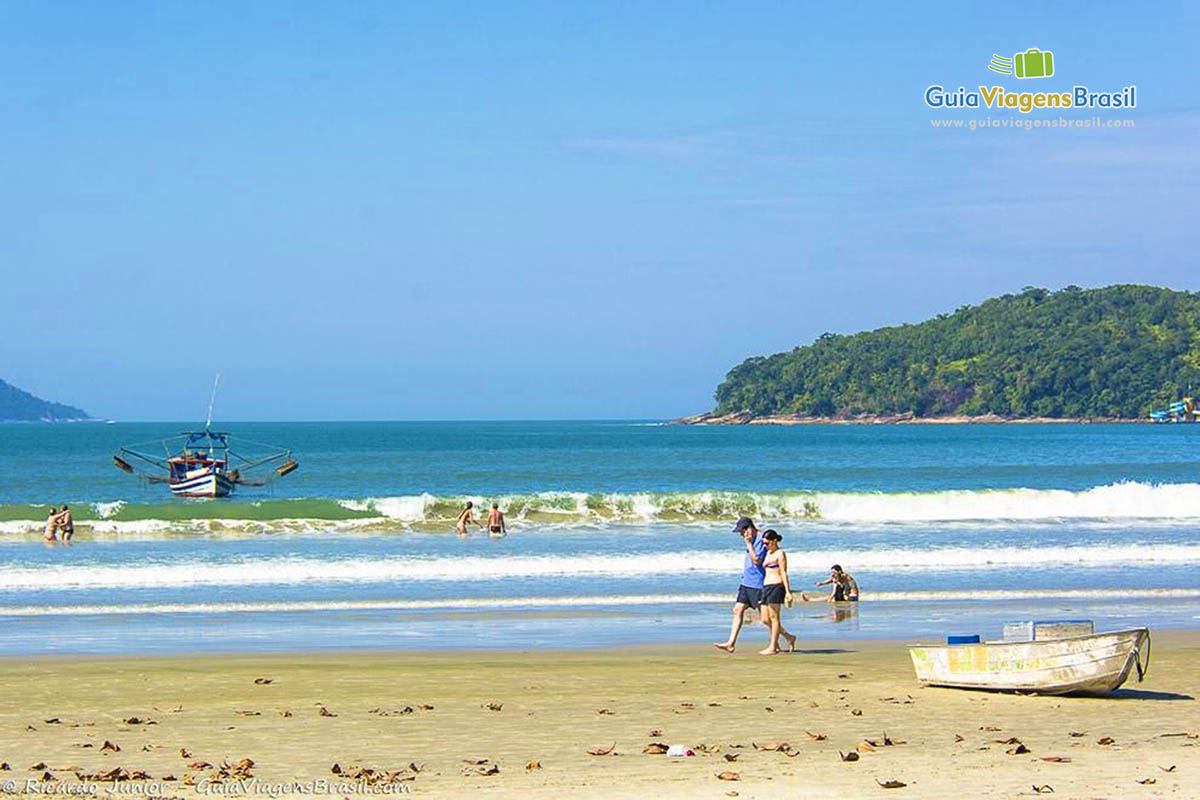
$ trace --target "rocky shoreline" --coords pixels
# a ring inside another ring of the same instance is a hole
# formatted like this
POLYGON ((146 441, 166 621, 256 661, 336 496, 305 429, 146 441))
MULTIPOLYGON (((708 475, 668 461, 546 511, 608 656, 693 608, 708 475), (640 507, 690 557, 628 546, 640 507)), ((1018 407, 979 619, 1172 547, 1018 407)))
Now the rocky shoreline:
POLYGON ((922 417, 910 413, 891 415, 864 415, 837 417, 827 417, 803 415, 755 415, 747 413, 718 414, 713 411, 669 421, 670 425, 828 425, 851 424, 1036 424, 1149 423, 1149 419, 1106 417, 1080 418, 1038 417, 1009 417, 991 414, 973 416, 965 415, 949 415, 922 417))

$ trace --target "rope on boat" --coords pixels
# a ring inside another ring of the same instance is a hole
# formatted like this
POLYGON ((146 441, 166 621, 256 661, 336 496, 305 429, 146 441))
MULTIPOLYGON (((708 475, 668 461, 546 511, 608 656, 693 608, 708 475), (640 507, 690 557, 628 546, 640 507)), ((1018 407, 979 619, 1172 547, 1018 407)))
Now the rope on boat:
POLYGON ((1146 632, 1145 647, 1146 651, 1144 665, 1142 661, 1142 647, 1139 645, 1135 653, 1135 663, 1139 682, 1141 683, 1149 667, 1151 652, 1151 637, 1148 628, 1146 632))

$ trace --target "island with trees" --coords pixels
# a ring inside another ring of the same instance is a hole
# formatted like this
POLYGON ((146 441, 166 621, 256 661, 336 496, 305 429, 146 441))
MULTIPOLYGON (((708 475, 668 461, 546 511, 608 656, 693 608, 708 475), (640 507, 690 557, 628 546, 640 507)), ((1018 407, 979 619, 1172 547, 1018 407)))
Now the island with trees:
POLYGON ((774 355, 750 357, 733 368, 715 391, 715 410, 678 421, 693 424, 738 423, 1006 421, 1055 420, 1145 420, 1149 412, 1200 389, 1200 294, 1142 285, 1116 285, 1092 290, 1071 286, 1056 292, 1030 287, 920 322, 846 335, 824 334, 813 343, 774 355))
POLYGON ((87 412, 78 408, 41 399, 0 379, 0 422, 29 421, 57 422, 74 421, 93 421, 87 412))

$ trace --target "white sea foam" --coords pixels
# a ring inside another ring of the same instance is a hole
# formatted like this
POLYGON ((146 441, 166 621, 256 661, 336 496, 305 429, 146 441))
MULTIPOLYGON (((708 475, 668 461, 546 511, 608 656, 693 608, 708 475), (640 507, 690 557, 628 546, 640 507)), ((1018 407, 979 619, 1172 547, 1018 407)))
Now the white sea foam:
POLYGON ((120 500, 111 502, 99 502, 91 504, 97 515, 101 519, 106 519, 111 517, 118 512, 125 506, 125 502, 120 500))
MULTIPOLYGON (((102 615, 264 613, 296 612, 381 611, 420 611, 446 609, 487 609, 658 606, 678 607, 693 604, 729 604, 728 594, 704 593, 681 594, 495 597, 434 600, 298 601, 227 603, 171 603, 49 606, 0 606, 0 617, 24 617, 102 615)), ((867 594, 861 602, 867 605, 882 603, 989 602, 1033 600, 1109 601, 1142 599, 1159 601, 1200 599, 1200 588, 1186 589, 985 590, 881 592, 867 594)))
MULTIPOLYGON (((664 566, 660 555, 627 555, 521 556, 511 557, 399 558, 322 560, 310 558, 256 559, 219 563, 195 561, 117 565, 60 565, 33 567, 0 564, 0 590, 125 588, 204 586, 296 585, 309 582, 330 583, 382 583, 404 581, 471 581, 564 576, 634 578, 660 574, 664 566)), ((823 572, 833 562, 850 563, 856 571, 982 570, 1021 567, 1098 567, 1133 564, 1200 565, 1200 545, 1132 544, 1091 546, 904 549, 815 551, 791 550, 788 558, 793 572, 823 572)), ((737 574, 743 558, 738 552, 692 550, 671 554, 671 570, 701 574, 737 574)))

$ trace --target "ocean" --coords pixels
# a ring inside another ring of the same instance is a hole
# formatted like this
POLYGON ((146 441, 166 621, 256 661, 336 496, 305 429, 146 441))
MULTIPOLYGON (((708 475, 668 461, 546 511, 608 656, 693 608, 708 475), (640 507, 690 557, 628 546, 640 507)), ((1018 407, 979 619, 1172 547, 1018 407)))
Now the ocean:
MULTIPOLYGON (((242 437, 289 446, 302 467, 268 487, 244 489, 224 500, 176 500, 163 484, 150 484, 116 470, 109 459, 120 445, 166 437, 190 427, 187 423, 0 425, 0 655, 478 648, 529 649, 720 641, 740 577, 741 544, 730 528, 741 513, 783 533, 794 587, 822 595, 814 586, 837 561, 857 578, 864 600, 851 610, 813 601, 785 610, 784 623, 805 641, 867 638, 939 639, 950 633, 996 637, 1007 620, 1092 618, 1098 627, 1182 628, 1200 625, 1200 426, 1039 424, 668 427, 652 421, 569 422, 228 423, 219 427, 242 437), (507 513, 509 536, 454 535, 452 521, 466 499, 483 512, 495 500, 507 513), (48 505, 66 502, 75 510, 78 532, 72 545, 46 546, 39 536, 48 505)), ((763 629, 749 628, 745 646, 762 647, 763 629)))

